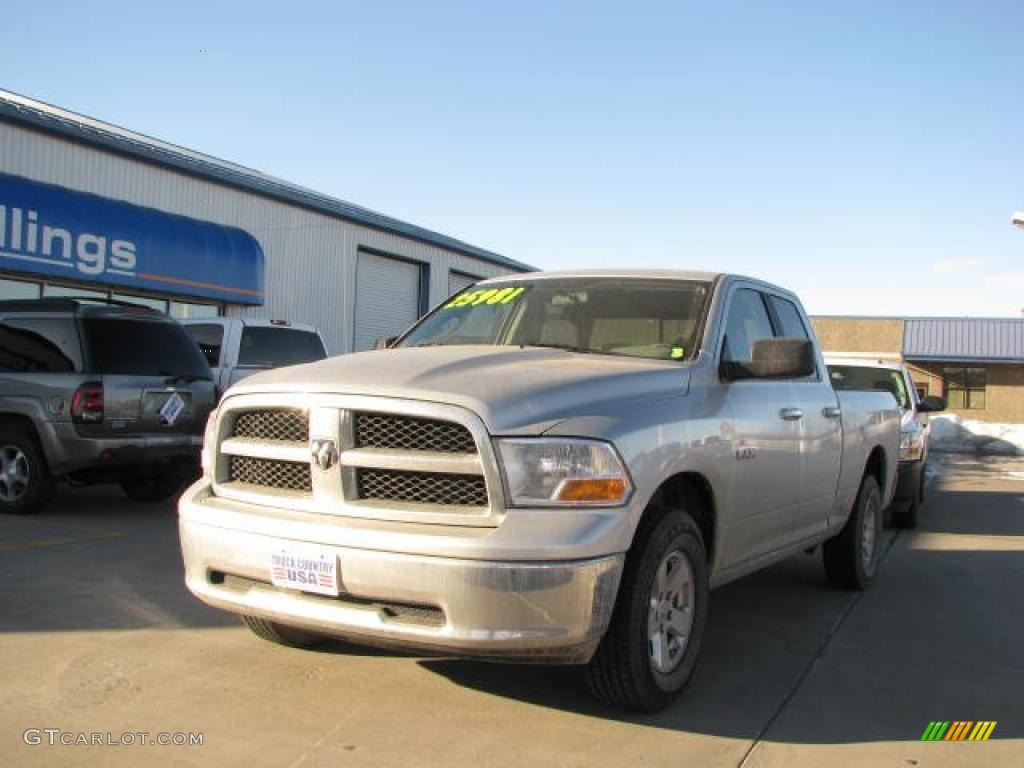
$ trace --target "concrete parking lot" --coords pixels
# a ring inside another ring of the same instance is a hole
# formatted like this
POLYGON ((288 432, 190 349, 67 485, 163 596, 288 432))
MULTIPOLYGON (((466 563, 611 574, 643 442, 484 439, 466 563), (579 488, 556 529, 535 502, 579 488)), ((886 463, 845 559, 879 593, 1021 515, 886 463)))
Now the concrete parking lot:
POLYGON ((710 628, 698 673, 678 704, 656 716, 632 716, 596 705, 582 691, 573 670, 493 665, 400 655, 332 643, 317 651, 296 651, 259 641, 230 616, 202 606, 183 589, 173 505, 134 505, 114 490, 63 491, 48 510, 33 518, 0 517, 0 681, 0 755, 6 765, 410 766, 582 766, 1023 765, 1024 750, 1024 461, 948 457, 932 483, 919 530, 887 534, 886 553, 877 582, 862 596, 829 589, 818 556, 801 556, 715 592, 710 628), (202 733, 203 745, 63 745, 25 744, 26 729, 58 729, 65 734, 101 733, 118 742, 125 733, 202 733), (922 743, 919 736, 931 720, 998 721, 989 742, 922 743))

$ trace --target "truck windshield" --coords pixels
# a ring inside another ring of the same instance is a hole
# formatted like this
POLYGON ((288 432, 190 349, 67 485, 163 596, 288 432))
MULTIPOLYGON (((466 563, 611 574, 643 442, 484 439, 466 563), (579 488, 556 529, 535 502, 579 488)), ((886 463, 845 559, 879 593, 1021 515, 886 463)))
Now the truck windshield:
POLYGON ((902 372, 894 369, 867 366, 845 365, 828 365, 833 388, 837 390, 869 390, 890 392, 896 400, 902 410, 910 409, 910 401, 902 372))
POLYGON ((491 345, 555 347, 576 352, 670 360, 691 359, 695 353, 697 337, 705 312, 711 285, 700 281, 612 278, 547 278, 483 283, 467 288, 435 309, 396 344, 401 347, 448 345, 491 345))

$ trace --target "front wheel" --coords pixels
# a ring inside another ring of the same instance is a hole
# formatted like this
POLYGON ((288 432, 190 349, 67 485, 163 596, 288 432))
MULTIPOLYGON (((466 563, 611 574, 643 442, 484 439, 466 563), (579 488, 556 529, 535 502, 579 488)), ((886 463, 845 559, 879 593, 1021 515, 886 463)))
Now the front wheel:
POLYGON ((298 648, 312 647, 324 643, 327 638, 322 635, 253 616, 241 615, 240 619, 254 634, 262 639, 284 646, 298 648))
POLYGON ((161 477, 143 480, 124 481, 120 483, 122 490, 128 498, 134 501, 144 503, 153 503, 165 501, 179 495, 185 483, 184 477, 177 473, 173 472, 161 477))
POLYGON ((883 525, 883 513, 881 495, 876 478, 867 474, 863 479, 852 511, 845 525, 838 534, 824 543, 823 549, 826 574, 834 586, 843 589, 861 591, 866 589, 875 574, 881 553, 883 525))
POLYGON ((655 712, 668 706, 679 694, 692 676, 699 653, 707 621, 709 593, 706 553, 700 530, 690 515, 681 510, 670 510, 641 532, 627 556, 623 578, 610 626, 586 671, 590 688, 597 698, 609 704, 644 712, 655 712))

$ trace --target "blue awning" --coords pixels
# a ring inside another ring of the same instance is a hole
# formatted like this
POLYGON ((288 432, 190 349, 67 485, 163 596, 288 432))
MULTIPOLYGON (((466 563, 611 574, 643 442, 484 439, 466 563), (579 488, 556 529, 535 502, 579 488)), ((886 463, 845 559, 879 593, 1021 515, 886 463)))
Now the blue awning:
POLYGON ((264 303, 264 254, 257 240, 242 229, 202 221, 0 172, 0 268, 68 280, 91 282, 118 288, 144 290, 251 305, 264 303))

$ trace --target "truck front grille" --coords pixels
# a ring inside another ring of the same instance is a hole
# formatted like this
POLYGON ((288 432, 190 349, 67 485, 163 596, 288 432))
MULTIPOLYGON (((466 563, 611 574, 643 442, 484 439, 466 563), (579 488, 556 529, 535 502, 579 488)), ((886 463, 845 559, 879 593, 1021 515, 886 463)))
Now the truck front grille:
POLYGON ((456 407, 440 404, 427 416, 421 403, 410 403, 410 412, 379 411, 365 405, 370 398, 351 396, 314 396, 301 399, 273 393, 265 400, 249 394, 234 408, 228 402, 222 410, 218 427, 218 454, 215 458, 214 492, 237 501, 325 514, 444 524, 495 524, 496 518, 489 493, 497 481, 488 470, 489 446, 456 407))
POLYGON ((359 412, 355 414, 355 447, 361 447, 470 454, 478 453, 471 433, 464 426, 452 422, 424 419, 381 413, 359 412))
POLYGON ((357 473, 358 499, 395 501, 452 506, 487 506, 486 484, 483 476, 368 469, 358 469, 357 473))
POLYGON ((234 424, 232 436, 276 442, 292 442, 307 443, 309 438, 307 413, 296 409, 268 409, 245 411, 238 415, 234 424))
POLYGON ((245 456, 230 456, 228 481, 270 488, 308 493, 312 492, 310 465, 306 463, 257 458, 245 456))

